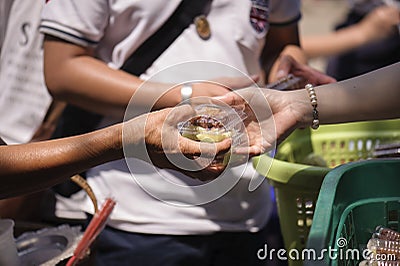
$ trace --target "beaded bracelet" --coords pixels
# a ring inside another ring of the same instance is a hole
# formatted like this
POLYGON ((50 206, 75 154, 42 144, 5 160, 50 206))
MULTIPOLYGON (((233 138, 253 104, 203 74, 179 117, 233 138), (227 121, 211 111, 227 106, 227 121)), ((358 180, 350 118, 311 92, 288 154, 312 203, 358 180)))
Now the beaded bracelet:
POLYGON ((314 88, 312 84, 307 84, 305 87, 309 95, 312 107, 313 107, 313 119, 312 123, 311 128, 315 130, 319 128, 320 123, 319 118, 319 114, 317 110, 317 105, 318 107, 316 94, 314 88))

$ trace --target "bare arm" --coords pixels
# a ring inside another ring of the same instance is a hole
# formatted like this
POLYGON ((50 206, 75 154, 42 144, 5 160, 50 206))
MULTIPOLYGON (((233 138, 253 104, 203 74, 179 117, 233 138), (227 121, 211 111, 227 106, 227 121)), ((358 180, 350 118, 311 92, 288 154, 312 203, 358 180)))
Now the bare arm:
MULTIPOLYGON (((351 122, 373 120, 400 118, 400 91, 399 87, 400 81, 400 63, 397 63, 353 78, 338 82, 315 87, 316 96, 317 95, 319 118, 321 124, 329 124, 351 122)), ((267 90, 265 94, 272 108, 292 110, 290 111, 297 121, 289 127, 307 127, 311 125, 312 119, 312 109, 307 91, 303 90, 286 92, 282 94, 272 94, 267 90)), ((284 117, 279 117, 279 122, 283 122, 284 117)))
MULTIPOLYGON (((102 61, 92 56, 94 53, 91 48, 79 46, 53 37, 47 36, 44 43, 44 68, 46 84, 50 92, 55 99, 79 106, 85 109, 101 114, 114 115, 118 117, 122 117, 129 102, 133 94, 139 91, 138 88, 142 85, 144 81, 133 75, 127 73, 121 70, 111 68, 102 61)), ((173 87, 172 84, 152 83, 146 81, 146 88, 142 90, 137 96, 142 99, 138 102, 145 107, 152 107, 153 110, 174 106, 181 101, 180 86, 173 87)), ((251 84, 248 79, 225 79, 221 77, 224 86, 208 83, 197 83, 193 85, 193 97, 200 96, 213 96, 222 95, 230 91, 228 88, 241 88, 251 84)))

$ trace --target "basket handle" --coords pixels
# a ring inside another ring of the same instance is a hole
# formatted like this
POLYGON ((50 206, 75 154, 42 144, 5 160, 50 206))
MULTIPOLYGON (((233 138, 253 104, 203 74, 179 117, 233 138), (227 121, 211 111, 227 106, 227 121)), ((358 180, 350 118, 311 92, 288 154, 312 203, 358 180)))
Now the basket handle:
POLYGON ((292 176, 296 175, 300 175, 304 172, 309 178, 318 178, 327 174, 331 169, 326 167, 311 166, 309 165, 294 163, 287 162, 271 158, 270 156, 264 154, 253 158, 253 165, 257 172, 269 179, 278 182, 285 184, 289 182, 292 176))

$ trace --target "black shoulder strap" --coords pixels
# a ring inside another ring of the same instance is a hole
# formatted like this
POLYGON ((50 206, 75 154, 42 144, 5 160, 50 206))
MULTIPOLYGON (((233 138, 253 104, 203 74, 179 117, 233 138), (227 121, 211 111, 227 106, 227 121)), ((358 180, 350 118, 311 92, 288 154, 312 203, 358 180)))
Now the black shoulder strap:
POLYGON ((173 42, 190 24, 194 21, 195 17, 205 13, 209 7, 212 0, 182 0, 182 1, 168 20, 129 57, 124 64, 121 69, 135 75, 139 75, 148 69, 151 65, 173 42))

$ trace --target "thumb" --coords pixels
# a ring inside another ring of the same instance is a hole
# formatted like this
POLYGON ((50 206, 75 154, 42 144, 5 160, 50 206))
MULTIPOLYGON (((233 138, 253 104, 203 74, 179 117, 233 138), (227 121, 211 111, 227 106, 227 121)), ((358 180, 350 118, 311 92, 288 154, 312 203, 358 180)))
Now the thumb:
POLYGON ((276 79, 280 79, 285 77, 288 75, 289 75, 291 69, 292 63, 291 57, 287 56, 282 56, 280 60, 276 71, 275 78, 276 79))

